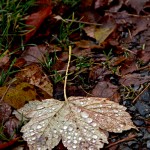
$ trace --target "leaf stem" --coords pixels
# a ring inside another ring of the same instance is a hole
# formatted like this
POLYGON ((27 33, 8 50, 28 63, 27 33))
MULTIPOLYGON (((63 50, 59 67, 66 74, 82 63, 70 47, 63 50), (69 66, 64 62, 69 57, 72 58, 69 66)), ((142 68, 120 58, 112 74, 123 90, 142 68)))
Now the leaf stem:
POLYGON ((64 85, 64 97, 66 102, 68 102, 67 96, 66 93, 66 87, 68 74, 69 66, 70 66, 71 56, 72 47, 70 46, 69 45, 69 50, 68 63, 67 65, 65 78, 64 85))

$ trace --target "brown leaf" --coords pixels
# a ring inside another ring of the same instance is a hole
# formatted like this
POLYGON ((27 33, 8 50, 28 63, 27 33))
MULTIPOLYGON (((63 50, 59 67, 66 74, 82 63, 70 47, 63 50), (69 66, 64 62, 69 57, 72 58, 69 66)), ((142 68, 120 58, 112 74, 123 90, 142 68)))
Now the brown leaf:
POLYGON ((122 77, 119 81, 122 85, 126 86, 137 85, 144 84, 142 83, 149 82, 150 80, 150 76, 143 76, 139 74, 134 73, 132 74, 128 74, 122 77))
POLYGON ((4 125, 5 129, 5 131, 7 134, 8 135, 10 136, 8 137, 17 137, 16 134, 16 132, 15 132, 18 127, 19 127, 20 123, 20 121, 14 117, 12 117, 7 121, 6 121, 4 125))
POLYGON ((114 0, 95 0, 95 9, 102 7, 106 7, 110 5, 110 3, 114 0))
POLYGON ((26 21, 26 25, 34 27, 28 34, 26 34, 25 38, 25 42, 27 42, 36 32, 41 25, 45 19, 46 18, 52 13, 51 8, 51 6, 50 5, 46 5, 48 6, 44 8, 37 12, 32 14, 29 16, 28 17, 26 21))
POLYGON ((17 118, 20 118, 20 114, 22 114, 26 117, 31 119, 26 125, 22 127, 21 132, 23 132, 23 138, 28 142, 29 149, 34 150, 38 148, 51 150, 53 148, 57 145, 61 139, 63 144, 68 150, 77 149, 75 150, 89 149, 93 149, 98 150, 103 147, 104 143, 108 143, 107 139, 108 137, 108 131, 111 132, 121 133, 124 130, 128 130, 132 128, 136 128, 131 121, 130 115, 125 111, 126 109, 125 107, 120 105, 117 103, 110 101, 105 98, 91 97, 69 97, 68 102, 60 101, 53 99, 48 99, 41 102, 39 101, 33 101, 26 105, 22 108, 17 111, 14 112, 17 118))
POLYGON ((44 62, 46 55, 47 54, 54 52, 60 51, 62 50, 58 47, 54 45, 49 45, 49 46, 42 44, 43 45, 32 46, 28 47, 24 52, 21 57, 27 61, 27 65, 28 64, 34 63, 32 62, 39 63, 44 62))
POLYGON ((136 62, 135 58, 129 58, 131 57, 127 58, 121 66, 119 70, 120 70, 121 74, 124 75, 129 73, 133 73, 132 72, 137 70, 138 69, 137 60, 136 62))
POLYGON ((94 89, 92 90, 92 94, 95 96, 100 97, 111 98, 109 99, 114 100, 115 96, 117 99, 117 100, 114 101, 118 101, 119 96, 118 98, 116 95, 119 95, 117 91, 118 89, 118 87, 114 85, 109 82, 105 81, 100 81, 102 82, 98 82, 94 89))
POLYGON ((84 28, 84 30, 88 36, 93 38, 96 39, 99 44, 99 45, 106 40, 111 33, 115 30, 116 26, 116 25, 113 19, 106 16, 107 17, 103 17, 105 18, 101 21, 102 25, 98 27, 94 26, 89 26, 84 28))
POLYGON ((0 87, 0 99, 6 91, 8 91, 7 92, 6 95, 5 95, 3 100, 4 102, 9 104, 11 106, 18 109, 19 108, 23 106, 26 102, 36 99, 37 95, 36 91, 33 86, 29 84, 24 82, 20 83, 16 82, 17 83, 13 83, 11 87, 7 90, 7 88, 5 85, 4 87, 0 87))
POLYGON ((47 76, 37 64, 32 64, 30 65, 23 68, 25 69, 20 70, 22 71, 16 74, 16 77, 22 81, 27 82, 40 88, 44 91, 46 92, 52 97, 53 92, 53 88, 51 83, 47 76))
POLYGON ((0 121, 1 123, 6 121, 9 117, 10 116, 12 111, 11 106, 10 107, 7 103, 1 102, 0 103, 0 114, 3 114, 1 115, 0 116, 0 121))
POLYGON ((0 52, 0 67, 1 67, 6 64, 9 60, 9 57, 8 50, 6 51, 2 54, 0 52))
POLYGON ((140 13, 143 8, 143 7, 146 3, 147 2, 150 0, 129 0, 125 1, 125 3, 126 5, 131 7, 135 9, 137 13, 137 14, 141 14, 140 13))

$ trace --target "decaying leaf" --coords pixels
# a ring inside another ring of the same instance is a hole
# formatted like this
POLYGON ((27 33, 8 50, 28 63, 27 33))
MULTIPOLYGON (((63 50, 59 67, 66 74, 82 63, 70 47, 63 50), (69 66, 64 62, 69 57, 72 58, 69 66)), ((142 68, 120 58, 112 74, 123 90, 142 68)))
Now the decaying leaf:
POLYGON ((97 40, 96 41, 100 44, 99 45, 106 40, 115 29, 116 28, 116 24, 112 18, 107 18, 107 16, 103 22, 102 20, 102 25, 98 27, 94 26, 88 26, 84 28, 84 30, 88 36, 93 38, 97 40))
POLYGON ((48 93, 51 97, 52 96, 53 90, 52 85, 46 74, 43 71, 42 73, 42 69, 39 66, 39 65, 33 63, 33 64, 30 65, 25 67, 21 72, 17 73, 16 77, 21 80, 27 82, 40 88, 44 91, 48 93))
POLYGON ((70 150, 74 149, 77 150, 84 150, 89 149, 98 150, 103 147, 104 143, 108 143, 107 139, 108 137, 108 132, 115 132, 119 133, 123 131, 123 130, 127 130, 132 128, 136 128, 132 123, 130 115, 125 111, 126 109, 125 107, 120 105, 105 98, 91 97, 69 97, 68 102, 55 100, 56 99, 48 99, 41 101, 43 102, 37 101, 31 101, 22 108, 14 112, 14 113, 18 119, 22 113, 26 118, 31 119, 26 125, 22 127, 21 132, 23 132, 23 137, 28 143, 29 148, 32 150, 43 149, 41 150, 51 149, 55 147, 59 142, 62 139, 63 144, 70 150))
POLYGON ((23 83, 13 83, 11 87, 7 90, 8 87, 6 86, 0 87, 0 98, 2 98, 5 93, 4 99, 3 97, 3 100, 4 102, 17 109, 23 107, 26 102, 36 99, 37 95, 36 91, 33 86, 25 82, 21 82, 23 83), (6 94, 5 94, 6 90, 7 92, 6 94))

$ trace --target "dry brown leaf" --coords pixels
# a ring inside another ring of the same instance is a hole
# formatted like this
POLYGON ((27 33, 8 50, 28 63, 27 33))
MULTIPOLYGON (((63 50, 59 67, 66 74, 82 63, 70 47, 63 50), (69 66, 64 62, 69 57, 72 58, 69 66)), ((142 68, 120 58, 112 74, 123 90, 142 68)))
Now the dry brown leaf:
POLYGON ((37 64, 32 64, 28 66, 27 66, 20 72, 16 74, 16 77, 21 80, 27 82, 40 88, 44 91, 48 93, 51 97, 53 93, 53 88, 51 83, 47 76, 37 64))
POLYGON ((105 21, 102 21, 102 25, 98 27, 94 26, 89 26, 84 28, 85 31, 88 36, 93 38, 96 39, 99 44, 99 45, 106 40, 111 33, 115 30, 116 26, 116 25, 112 19, 110 18, 106 18, 107 21, 103 22, 105 21))
POLYGON ((21 132, 23 132, 23 137, 27 142, 30 149, 33 150, 41 149, 43 150, 47 149, 50 150, 58 144, 61 139, 65 147, 69 150, 75 149, 76 150, 82 150, 91 149, 98 150, 103 147, 104 143, 108 143, 107 139, 108 137, 108 132, 115 132, 120 133, 124 130, 128 130, 132 128, 136 128, 132 123, 130 115, 125 111, 126 109, 125 107, 120 105, 117 103, 110 101, 105 98, 89 97, 69 97, 68 102, 64 101, 59 101, 55 99, 48 99, 41 101, 43 102, 38 101, 34 101, 30 102, 20 109, 14 112, 17 118, 20 118, 20 114, 22 114, 27 118, 31 119, 26 125, 22 127, 21 132))

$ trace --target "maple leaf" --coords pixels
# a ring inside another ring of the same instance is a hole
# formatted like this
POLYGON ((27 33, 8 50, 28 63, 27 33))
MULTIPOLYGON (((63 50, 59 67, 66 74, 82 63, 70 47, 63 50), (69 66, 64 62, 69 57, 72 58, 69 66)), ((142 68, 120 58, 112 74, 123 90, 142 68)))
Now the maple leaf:
POLYGON ((103 147, 104 143, 108 143, 107 139, 108 137, 108 131, 111 132, 121 133, 124 130, 128 130, 132 128, 137 128, 133 124, 131 120, 131 116, 125 111, 126 109, 125 107, 120 105, 105 98, 91 97, 70 97, 65 101, 59 101, 55 99, 48 99, 41 101, 31 101, 22 108, 14 112, 14 113, 18 119, 23 113, 23 116, 31 120, 26 124, 22 127, 21 132, 23 132, 23 137, 25 141, 27 141, 28 145, 31 150, 46 150, 46 149, 50 150, 56 146, 60 142, 61 138, 63 143, 69 150, 75 149, 76 150, 84 150, 89 149, 94 150, 98 150, 103 147))

